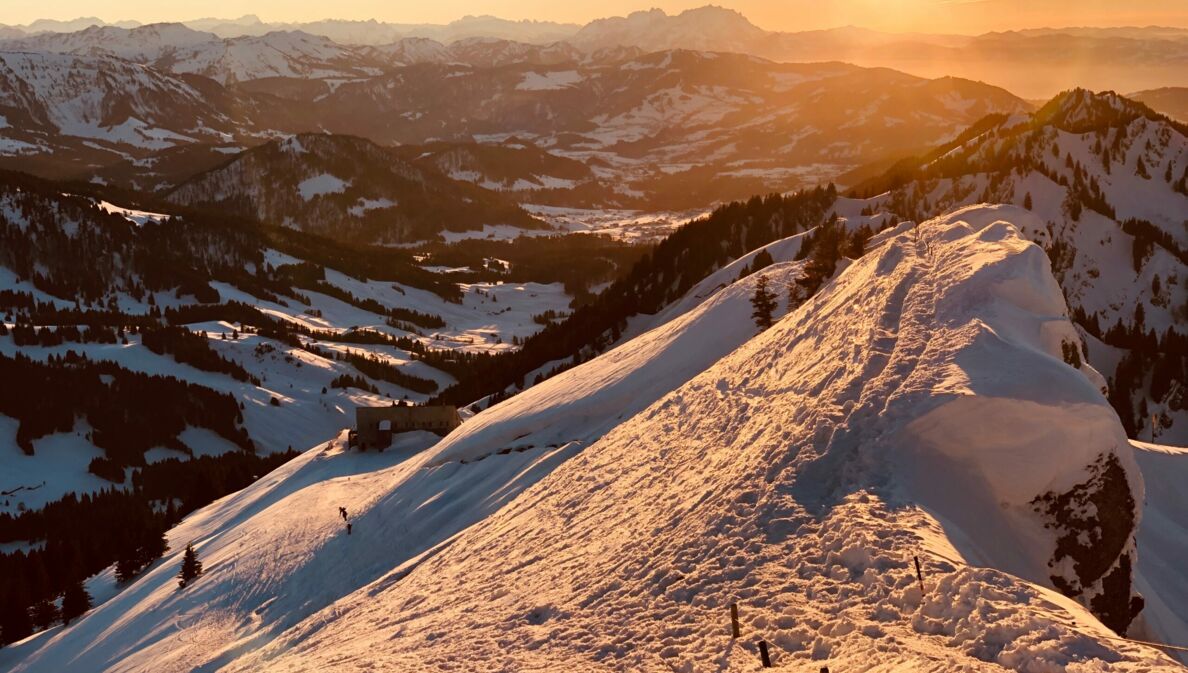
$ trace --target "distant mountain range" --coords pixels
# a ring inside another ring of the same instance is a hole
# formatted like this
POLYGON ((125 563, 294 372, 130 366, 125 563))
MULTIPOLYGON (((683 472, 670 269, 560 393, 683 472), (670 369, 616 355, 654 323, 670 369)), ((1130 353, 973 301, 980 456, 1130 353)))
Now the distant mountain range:
MULTIPOLYGON (((569 39, 581 29, 581 25, 542 21, 513 21, 491 16, 467 16, 446 24, 406 24, 375 21, 327 20, 308 22, 264 22, 254 15, 245 15, 235 19, 203 18, 178 23, 194 30, 211 33, 223 38, 259 36, 278 31, 300 31, 327 37, 343 44, 372 45, 386 44, 408 37, 421 37, 447 42, 478 37, 511 40, 533 43, 547 43, 569 39)), ((11 34, 32 35, 48 33, 71 33, 94 27, 113 27, 132 29, 146 25, 136 21, 107 22, 95 17, 82 17, 71 21, 40 20, 24 26, 0 26, 0 35, 11 34)))
POLYGON ((266 36, 222 39, 180 26, 155 25, 132 29, 106 27, 26 38, 0 58, 0 166, 56 177, 98 180, 136 190, 164 191, 248 148, 285 135, 313 132, 355 136, 386 146, 470 146, 470 160, 455 152, 437 167, 455 179, 502 191, 515 200, 550 205, 684 210, 770 191, 785 191, 836 178, 859 166, 894 159, 946 141, 985 114, 1028 112, 1031 105, 999 88, 954 78, 927 80, 884 69, 868 69, 839 63, 781 64, 747 55, 677 50, 641 54, 636 48, 610 48, 589 54, 573 47, 475 39, 444 45, 415 37, 387 47, 346 47, 306 33, 271 33, 266 36), (561 165, 574 162, 586 167, 579 171, 561 165))
MULTIPOLYGON (((260 37, 273 32, 306 32, 345 45, 384 47, 411 38, 430 39, 444 46, 464 40, 508 40, 538 46, 564 42, 587 53, 627 47, 646 51, 686 49, 743 53, 781 62, 843 61, 865 66, 890 67, 924 77, 955 76, 985 81, 1029 99, 1046 99, 1058 92, 1078 86, 1098 90, 1130 91, 1188 84, 1188 28, 1150 26, 1102 28, 1079 27, 1027 29, 974 36, 915 33, 889 33, 849 26, 824 30, 781 32, 760 29, 737 11, 707 5, 672 15, 658 9, 596 20, 584 25, 534 21, 511 21, 489 16, 470 16, 442 25, 330 20, 301 23, 264 22, 250 15, 231 20, 210 18, 176 24, 220 38, 260 37)), ((96 18, 82 18, 72 21, 39 21, 26 26, 0 26, 0 39, 78 32, 93 26, 126 29, 141 27, 133 21, 108 24, 96 18)))
POLYGON ((1158 89, 1143 91, 1130 94, 1128 98, 1142 102, 1154 109, 1181 122, 1188 123, 1188 87, 1166 87, 1158 89))

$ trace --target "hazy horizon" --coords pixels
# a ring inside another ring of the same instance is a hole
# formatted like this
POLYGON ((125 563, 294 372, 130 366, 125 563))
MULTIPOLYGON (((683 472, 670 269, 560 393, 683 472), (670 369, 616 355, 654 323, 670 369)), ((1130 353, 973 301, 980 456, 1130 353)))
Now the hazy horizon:
MULTIPOLYGON (((889 3, 872 0, 842 0, 821 8, 808 0, 773 2, 766 0, 721 0, 712 4, 740 12, 758 27, 773 31, 792 32, 852 26, 890 32, 977 34, 995 31, 1079 27, 1140 27, 1153 26, 1188 28, 1188 4, 1177 0, 1136 0, 1123 6, 1108 0, 1089 0, 1072 9, 1057 0, 904 0, 889 3)), ((541 0, 444 0, 429 7, 395 6, 375 0, 344 0, 335 4, 335 14, 328 13, 323 3, 258 0, 246 3, 229 0, 214 0, 195 13, 192 3, 114 0, 105 4, 102 12, 95 12, 93 4, 79 0, 61 0, 50 11, 44 7, 28 6, 0 11, 0 25, 27 25, 38 20, 72 21, 81 18, 97 18, 108 23, 135 21, 141 23, 182 22, 213 18, 232 20, 252 14, 269 23, 302 23, 325 20, 374 21, 409 24, 445 24, 470 16, 491 16, 514 21, 525 20, 577 24, 657 7, 672 15, 708 4, 703 0, 638 3, 634 0, 612 0, 593 6, 561 6, 541 0)))

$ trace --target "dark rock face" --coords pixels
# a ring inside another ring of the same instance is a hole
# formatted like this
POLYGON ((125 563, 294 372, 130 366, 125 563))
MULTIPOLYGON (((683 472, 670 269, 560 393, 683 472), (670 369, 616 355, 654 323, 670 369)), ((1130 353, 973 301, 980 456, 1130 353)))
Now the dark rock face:
POLYGON ((1100 455, 1089 469, 1090 477, 1063 493, 1049 492, 1032 500, 1036 511, 1045 519, 1045 527, 1058 532, 1057 543, 1049 564, 1052 584, 1064 594, 1085 603, 1104 624, 1120 634, 1124 633, 1143 606, 1143 597, 1133 593, 1132 575, 1136 519, 1135 502, 1123 467, 1114 453, 1100 455), (1071 561, 1071 571, 1066 559, 1071 561))

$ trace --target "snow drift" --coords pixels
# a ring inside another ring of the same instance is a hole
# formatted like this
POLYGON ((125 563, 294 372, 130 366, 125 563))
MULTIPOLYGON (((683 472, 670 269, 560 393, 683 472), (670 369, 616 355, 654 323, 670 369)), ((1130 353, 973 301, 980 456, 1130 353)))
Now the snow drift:
POLYGON ((1141 486, 1131 449, 1093 371, 1071 367, 1062 358, 1075 334, 1042 250, 1022 238, 1012 222, 1027 215, 1011 207, 973 207, 921 225, 887 232, 812 299, 749 342, 748 279, 730 285, 679 318, 476 417, 432 450, 368 475, 307 484, 265 508, 244 512, 198 543, 209 570, 181 595, 171 588, 175 557, 67 630, 57 629, 18 646, 14 670, 384 670, 749 670, 756 667, 755 641, 767 640, 777 667, 793 670, 825 664, 836 670, 1152 670, 1176 665, 1159 652, 1116 640, 1085 606, 1124 628, 1133 604, 1130 576, 1141 486), (329 528, 346 497, 357 528, 349 540, 329 528), (728 605, 739 603, 744 638, 730 639, 728 605), (914 573, 913 555, 923 562, 923 587, 914 573))

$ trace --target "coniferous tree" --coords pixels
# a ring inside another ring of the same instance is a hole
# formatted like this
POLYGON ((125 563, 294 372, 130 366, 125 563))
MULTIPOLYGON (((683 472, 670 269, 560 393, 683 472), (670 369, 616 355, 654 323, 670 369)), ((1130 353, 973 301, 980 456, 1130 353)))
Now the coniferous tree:
POLYGON ((33 605, 32 610, 32 619, 35 626, 40 630, 46 629, 53 625, 59 618, 59 611, 55 603, 47 599, 42 599, 33 605))
POLYGON ((1033 206, 1033 202, 1032 197, 1030 192, 1027 192, 1024 197, 1023 203, 1023 207, 1028 210, 1032 210, 1033 206))
POLYGON ((27 602, 27 596, 21 588, 17 587, 7 595, 0 596, 4 600, 0 600, 0 644, 5 644, 17 641, 29 636, 32 632, 33 623, 30 617, 27 602))
POLYGON ((136 575, 140 568, 136 560, 130 557, 123 557, 118 560, 116 564, 115 576, 118 583, 125 584, 131 581, 136 575))
POLYGON ((64 624, 68 625, 74 619, 84 614, 92 606, 91 597, 84 587, 81 580, 77 580, 66 588, 62 601, 61 616, 64 624))
POLYGON ((202 572, 202 563, 198 560, 196 552, 191 544, 187 544, 183 558, 182 566, 178 576, 179 578, 179 587, 184 588, 192 580, 199 576, 202 572))
POLYGON ((758 253, 754 257, 751 268, 752 273, 757 272, 765 268, 774 264, 774 260, 769 252, 765 248, 758 253))
POLYGON ((758 327, 762 330, 766 330, 774 324, 773 313, 776 307, 775 297, 768 288, 768 281, 766 275, 760 275, 757 281, 755 290, 751 300, 753 310, 752 317, 758 327))
POLYGON ((862 257, 865 253, 865 247, 872 235, 870 228, 864 224, 845 239, 843 255, 852 259, 857 259, 862 257))

